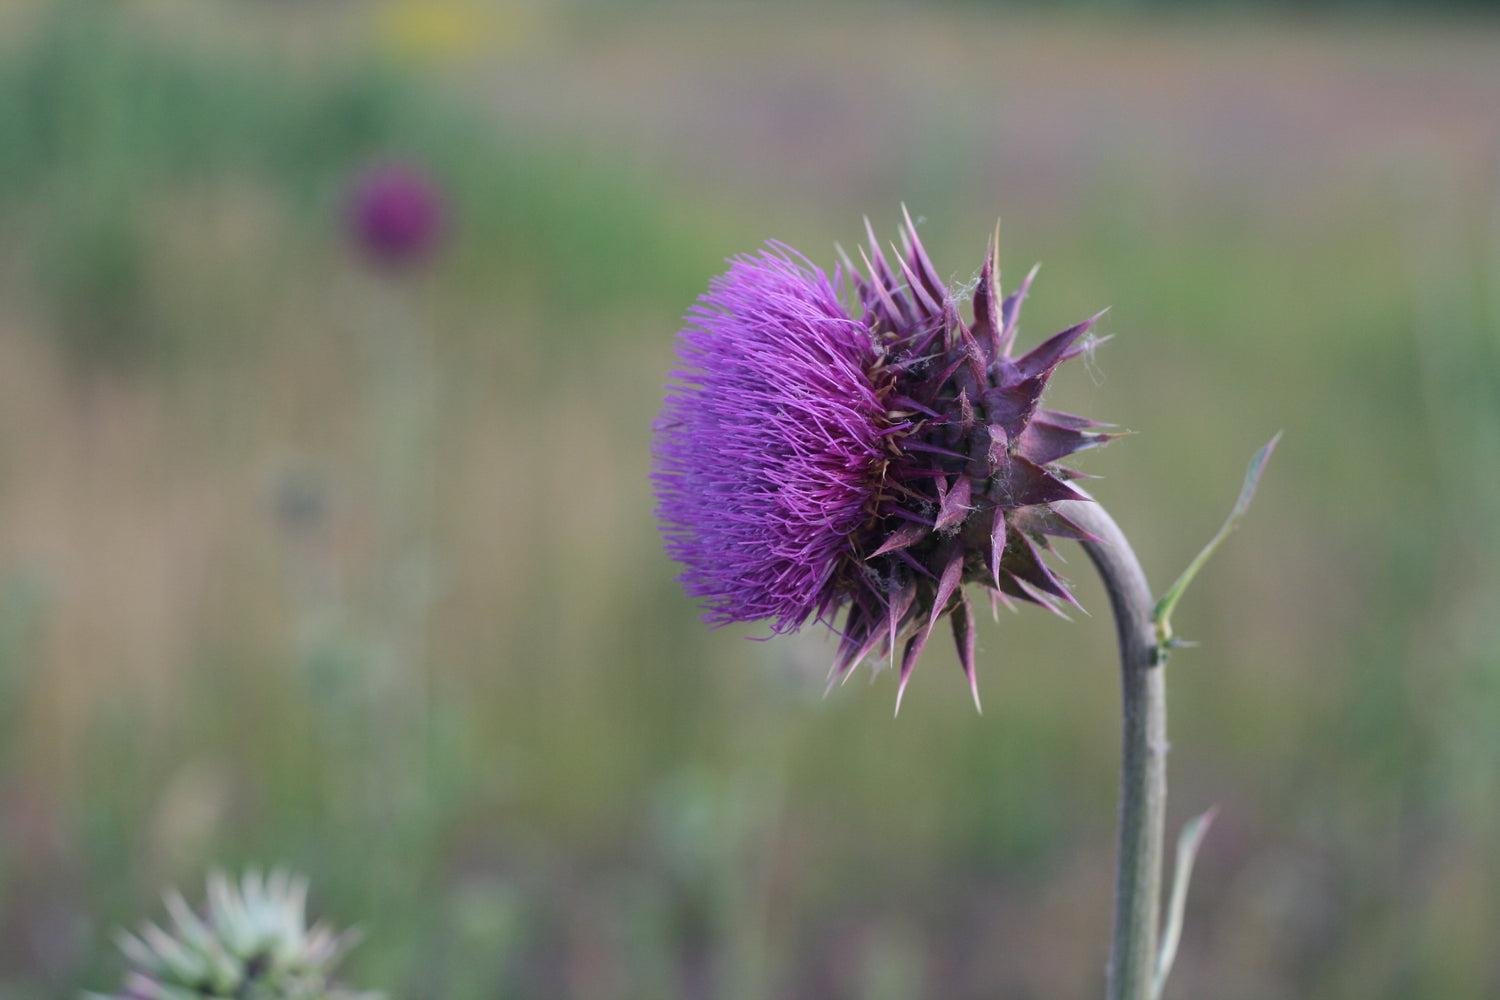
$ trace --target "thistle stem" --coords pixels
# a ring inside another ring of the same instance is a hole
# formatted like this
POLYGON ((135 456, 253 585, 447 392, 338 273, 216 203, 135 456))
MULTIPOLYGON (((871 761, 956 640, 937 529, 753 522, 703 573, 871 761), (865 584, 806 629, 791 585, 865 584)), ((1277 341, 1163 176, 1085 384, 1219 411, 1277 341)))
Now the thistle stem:
POLYGON ((1157 960, 1164 835, 1167 754, 1165 684, 1155 632, 1152 595, 1141 566, 1120 528, 1105 510, 1095 502, 1069 501, 1057 504, 1059 511, 1095 537, 1081 543, 1107 589, 1114 615, 1121 662, 1123 741, 1118 829, 1118 862, 1112 951, 1108 971, 1107 1000, 1155 1000, 1153 982, 1157 960))

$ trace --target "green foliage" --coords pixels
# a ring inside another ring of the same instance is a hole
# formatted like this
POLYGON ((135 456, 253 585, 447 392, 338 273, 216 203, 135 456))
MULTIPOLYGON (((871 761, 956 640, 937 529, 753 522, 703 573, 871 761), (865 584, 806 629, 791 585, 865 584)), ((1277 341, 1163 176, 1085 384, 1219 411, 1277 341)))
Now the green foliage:
MULTIPOLYGON (((643 185, 616 170, 602 170, 571 150, 501 139, 474 109, 438 99, 404 72, 370 57, 336 56, 313 71, 231 52, 200 51, 172 43, 117 4, 98 0, 67 0, 52 7, 35 32, 0 54, 0 217, 12 242, 34 245, 32 285, 71 358, 82 367, 129 368, 223 348, 205 339, 229 329, 250 337, 255 317, 185 314, 171 302, 175 288, 243 283, 253 276, 224 273, 212 258, 198 266, 163 254, 173 224, 210 226, 190 200, 204 192, 264 191, 270 195, 272 242, 310 243, 337 254, 345 187, 356 172, 381 157, 412 158, 429 166, 442 181, 457 223, 460 251, 448 274, 472 293, 564 296, 576 310, 650 296, 662 288, 686 295, 700 268, 669 230, 670 215, 643 185)), ((591 342, 600 328, 587 324, 572 333, 573 343, 591 342)))

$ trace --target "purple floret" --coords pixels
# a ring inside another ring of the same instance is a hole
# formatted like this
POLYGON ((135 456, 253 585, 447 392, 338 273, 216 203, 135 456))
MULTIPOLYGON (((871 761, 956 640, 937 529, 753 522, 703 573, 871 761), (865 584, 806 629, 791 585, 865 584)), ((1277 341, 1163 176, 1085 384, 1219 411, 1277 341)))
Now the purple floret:
POLYGON ((870 375, 878 363, 877 349, 866 324, 849 316, 833 279, 783 246, 773 244, 759 254, 736 257, 689 312, 679 339, 679 364, 657 425, 655 485, 668 552, 685 567, 680 580, 705 605, 705 620, 716 625, 769 619, 775 632, 788 632, 835 606, 849 574, 838 571, 852 555, 852 538, 872 516, 886 454, 887 408, 870 375))

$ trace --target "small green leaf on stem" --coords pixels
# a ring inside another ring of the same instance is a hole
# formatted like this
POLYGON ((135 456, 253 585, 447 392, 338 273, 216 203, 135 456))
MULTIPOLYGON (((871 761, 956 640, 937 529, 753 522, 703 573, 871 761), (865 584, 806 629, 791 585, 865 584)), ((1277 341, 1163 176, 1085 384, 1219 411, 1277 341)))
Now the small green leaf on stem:
POLYGON ((1175 959, 1180 939, 1188 887, 1197 852, 1216 814, 1216 806, 1190 820, 1182 828, 1177 844, 1172 891, 1166 923, 1161 940, 1152 990, 1152 1000, 1161 1000, 1165 985, 1175 959))
POLYGON ((1281 436, 1279 431, 1272 439, 1259 449, 1249 464, 1241 490, 1231 511, 1218 531, 1159 600, 1153 614, 1159 646, 1164 650, 1183 645, 1175 636, 1171 628, 1170 617, 1178 602, 1189 585, 1217 548, 1235 528, 1248 510, 1265 467, 1281 436))

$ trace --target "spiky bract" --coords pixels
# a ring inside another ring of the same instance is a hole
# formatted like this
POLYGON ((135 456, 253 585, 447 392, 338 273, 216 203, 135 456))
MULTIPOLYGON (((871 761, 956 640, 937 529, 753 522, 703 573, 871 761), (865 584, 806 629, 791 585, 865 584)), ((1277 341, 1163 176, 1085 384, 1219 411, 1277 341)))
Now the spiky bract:
POLYGON ((690 314, 682 342, 683 368, 660 421, 657 482, 669 551, 686 566, 682 579, 715 624, 769 618, 777 631, 793 629, 816 616, 841 634, 829 682, 838 681, 873 654, 901 663, 897 702, 939 618, 950 615, 959 658, 978 705, 974 613, 963 584, 987 587, 993 602, 1030 601, 1058 612, 1075 599, 1042 558, 1051 537, 1085 537, 1052 504, 1087 497, 1067 482, 1077 474, 1057 464, 1064 457, 1110 439, 1099 423, 1039 405, 1056 366, 1081 352, 1096 317, 1056 334, 1022 356, 1012 357, 1019 313, 1036 269, 1007 297, 999 289, 998 233, 980 270, 969 322, 959 317, 958 294, 940 278, 907 215, 900 248, 888 259, 871 233, 862 272, 846 259, 832 280, 779 244, 759 256, 737 258, 690 314), (846 305, 839 284, 851 284, 846 305))
POLYGON ((279 870, 264 878, 252 870, 236 884, 220 873, 209 878, 207 907, 200 916, 175 892, 165 897, 172 931, 147 923, 138 934, 119 932, 118 943, 132 967, 120 992, 107 996, 89 994, 94 1000, 381 1000, 376 994, 351 993, 332 982, 333 970, 355 939, 351 933, 336 933, 321 923, 309 928, 305 919, 307 881, 279 870))

